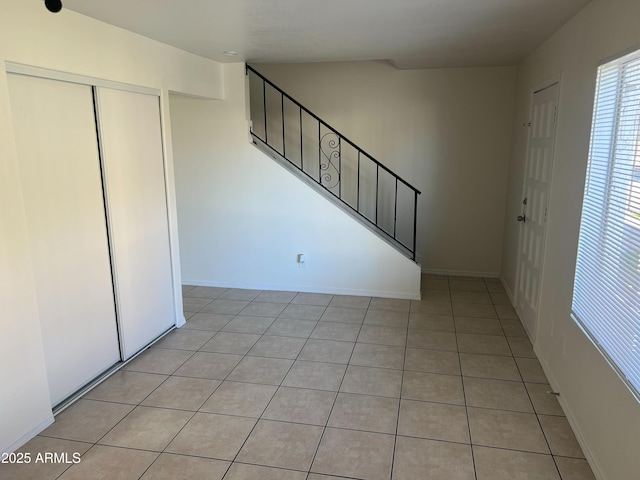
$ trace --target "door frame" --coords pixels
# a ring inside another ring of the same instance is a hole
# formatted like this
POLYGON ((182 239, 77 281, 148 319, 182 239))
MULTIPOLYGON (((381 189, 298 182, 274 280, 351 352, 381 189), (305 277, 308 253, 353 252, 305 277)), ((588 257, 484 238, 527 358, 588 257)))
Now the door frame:
MULTIPOLYGON (((558 74, 549 78, 542 82, 536 84, 530 89, 528 115, 529 119, 527 124, 527 138, 525 150, 525 159, 520 194, 520 202, 525 198, 526 190, 526 173, 529 166, 530 158, 530 154, 532 119, 534 99, 535 94, 557 85, 558 89, 556 104, 556 118, 554 128, 554 136, 553 143, 551 147, 551 167, 549 171, 548 189, 547 196, 547 206, 551 205, 552 197, 553 175, 553 167, 555 163, 556 137, 558 123, 560 116, 560 101, 562 82, 562 75, 558 74)), ((541 258, 540 273, 538 283, 538 294, 536 314, 532 331, 529 331, 524 323, 521 319, 524 328, 532 343, 535 343, 537 335, 539 307, 541 303, 542 295, 542 288, 544 276, 546 260, 546 251, 548 230, 547 228, 549 217, 551 210, 547 208, 543 236, 543 244, 541 258)), ((521 270, 520 261, 520 257, 522 249, 523 235, 523 227, 520 223, 518 234, 518 239, 516 259, 516 269, 515 286, 513 295, 514 308, 520 319, 520 314, 517 310, 520 292, 520 274, 521 270)))

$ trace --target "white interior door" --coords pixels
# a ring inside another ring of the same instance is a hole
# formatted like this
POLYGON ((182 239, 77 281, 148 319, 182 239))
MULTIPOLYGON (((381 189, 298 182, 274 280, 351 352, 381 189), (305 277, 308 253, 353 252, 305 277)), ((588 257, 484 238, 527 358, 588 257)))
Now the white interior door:
POLYGON ((123 358, 127 359, 175 324, 170 250, 159 101, 157 96, 99 87, 96 91, 103 170, 107 195, 108 215, 116 284, 118 311, 123 358))
POLYGON ((93 103, 92 88, 88 86, 14 74, 8 74, 8 81, 29 235, 38 300, 44 351, 52 405, 57 404, 120 360, 114 300, 93 103))
POLYGON ((521 223, 516 300, 516 310, 532 341, 535 337, 541 278, 544 254, 546 225, 548 210, 549 187, 551 179, 559 87, 557 83, 534 93, 532 103, 532 112, 523 193, 522 214, 517 218, 521 223))

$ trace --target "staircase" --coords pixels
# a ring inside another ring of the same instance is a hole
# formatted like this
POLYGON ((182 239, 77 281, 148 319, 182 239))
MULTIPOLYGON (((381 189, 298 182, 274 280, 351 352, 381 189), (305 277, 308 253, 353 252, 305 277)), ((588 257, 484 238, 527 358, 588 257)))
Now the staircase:
POLYGON ((370 155, 278 87, 253 68, 247 64, 246 71, 248 78, 250 100, 251 136, 255 145, 267 153, 297 175, 410 259, 416 262, 417 199, 421 192, 370 155))

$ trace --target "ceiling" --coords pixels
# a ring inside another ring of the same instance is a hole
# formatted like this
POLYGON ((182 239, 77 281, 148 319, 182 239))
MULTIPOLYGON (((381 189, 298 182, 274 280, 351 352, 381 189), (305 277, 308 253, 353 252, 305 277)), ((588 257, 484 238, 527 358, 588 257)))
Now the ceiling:
POLYGON ((280 63, 335 61, 388 60, 401 69, 513 65, 539 45, 591 0, 225 0, 63 0, 64 7, 199 55, 223 62, 280 63), (225 56, 224 51, 239 52, 235 57, 225 56))

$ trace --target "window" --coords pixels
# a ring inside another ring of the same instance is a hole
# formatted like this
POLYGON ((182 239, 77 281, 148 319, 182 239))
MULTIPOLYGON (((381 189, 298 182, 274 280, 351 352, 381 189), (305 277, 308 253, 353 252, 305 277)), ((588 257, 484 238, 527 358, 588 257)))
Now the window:
POLYGON ((601 66, 598 71, 588 165, 580 230, 572 309, 573 317, 600 350, 635 395, 640 401, 640 50, 601 66))

